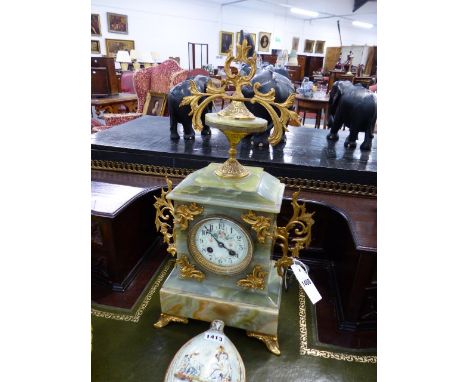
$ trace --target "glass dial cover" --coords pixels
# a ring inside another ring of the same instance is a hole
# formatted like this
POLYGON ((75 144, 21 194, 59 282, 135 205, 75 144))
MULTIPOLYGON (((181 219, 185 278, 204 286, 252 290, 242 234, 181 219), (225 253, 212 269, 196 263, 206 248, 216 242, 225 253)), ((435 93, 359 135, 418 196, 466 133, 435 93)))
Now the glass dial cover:
POLYGON ((233 219, 225 216, 211 216, 196 222, 189 232, 189 248, 191 253, 195 260, 205 268, 215 273, 228 275, 238 273, 245 269, 249 264, 252 258, 253 247, 251 237, 246 229, 233 219))

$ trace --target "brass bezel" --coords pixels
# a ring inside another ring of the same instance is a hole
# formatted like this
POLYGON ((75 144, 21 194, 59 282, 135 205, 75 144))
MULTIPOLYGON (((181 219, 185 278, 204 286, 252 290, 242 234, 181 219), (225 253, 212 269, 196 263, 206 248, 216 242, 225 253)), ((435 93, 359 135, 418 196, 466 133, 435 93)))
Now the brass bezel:
POLYGON ((195 261, 207 270, 220 275, 233 275, 238 274, 245 270, 253 259, 253 240, 248 230, 236 219, 229 216, 219 214, 215 214, 206 217, 194 223, 192 227, 190 227, 188 234, 188 248, 195 261), (215 219, 223 219, 228 220, 239 227, 240 231, 243 232, 247 240, 247 256, 238 264, 233 266, 227 267, 216 265, 208 261, 200 252, 197 248, 194 240, 196 233, 200 227, 208 221, 215 219))

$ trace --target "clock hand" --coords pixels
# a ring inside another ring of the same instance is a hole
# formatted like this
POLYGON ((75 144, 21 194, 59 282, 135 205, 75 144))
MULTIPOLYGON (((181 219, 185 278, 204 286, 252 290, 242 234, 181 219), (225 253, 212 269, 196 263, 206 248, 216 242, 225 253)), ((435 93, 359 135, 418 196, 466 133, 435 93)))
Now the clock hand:
POLYGON ((236 257, 238 256, 236 252, 233 250, 228 248, 223 244, 225 243, 219 242, 217 239, 218 245, 219 247, 228 250, 229 255, 232 256, 236 256, 236 257))
POLYGON ((220 248, 224 248, 229 251, 228 252, 230 256, 238 256, 236 252, 233 250, 228 248, 224 245, 225 244, 219 241, 215 238, 215 239, 218 243, 218 245, 220 248))
POLYGON ((206 226, 203 227, 207 230, 207 231, 215 240, 218 244, 219 247, 224 248, 225 248, 224 244, 217 239, 212 232, 208 230, 206 226))
POLYGON ((218 244, 218 246, 222 247, 221 246, 220 244, 222 244, 213 234, 205 225, 204 227, 209 234, 213 237, 218 244))
POLYGON ((227 248, 224 244, 225 243, 220 242, 206 227, 205 225, 204 227, 207 231, 215 240, 220 248, 222 248, 227 249, 230 256, 237 256, 237 254, 234 250, 230 249, 227 248))

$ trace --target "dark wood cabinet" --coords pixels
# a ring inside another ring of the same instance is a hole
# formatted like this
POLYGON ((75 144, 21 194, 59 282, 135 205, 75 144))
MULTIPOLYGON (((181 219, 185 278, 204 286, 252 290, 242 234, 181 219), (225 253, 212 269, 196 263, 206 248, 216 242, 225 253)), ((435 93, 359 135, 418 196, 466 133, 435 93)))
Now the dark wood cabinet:
POLYGON ((307 56, 303 55, 299 55, 297 56, 298 64, 300 67, 300 80, 301 82, 305 75, 305 71, 307 56))
POLYGON ((116 72, 116 76, 118 85, 118 91, 119 93, 122 92, 121 81, 122 76, 122 72, 120 71, 121 72, 116 72))
MULTIPOLYGON (((298 65, 286 65, 286 69, 288 70, 290 78, 293 82, 300 83, 303 79, 305 77, 313 78, 313 73, 319 71, 323 69, 324 61, 324 57, 318 56, 297 55, 298 65)), ((272 54, 261 54, 262 60, 265 64, 267 62, 273 65, 277 62, 277 56, 272 54)))
POLYGON ((96 67, 91 69, 91 93, 92 97, 100 97, 107 96, 109 92, 109 77, 107 68, 103 67, 96 67))
POLYGON ((305 77, 309 77, 309 79, 313 79, 313 74, 323 68, 323 63, 324 57, 312 56, 298 55, 298 62, 301 67, 301 80, 305 77))
POLYGON ((118 94, 119 92, 119 80, 116 75, 114 59, 110 57, 91 57, 91 97, 103 97, 118 94))
POLYGON ((295 83, 299 83, 301 82, 303 77, 301 77, 301 67, 298 65, 287 65, 285 66, 288 72, 290 80, 295 83))
POLYGON ((323 67, 324 57, 314 56, 309 56, 307 61, 307 65, 306 70, 308 73, 311 78, 313 74, 313 72, 319 71, 324 68, 323 67))
MULTIPOLYGON (((304 77, 309 77, 311 80, 313 77, 313 73, 319 71, 323 68, 324 58, 320 56, 316 56, 298 55, 297 57, 298 65, 286 65, 286 69, 288 70, 290 78, 293 82, 301 83, 304 77)), ((273 55, 261 54, 263 62, 267 62, 274 65, 277 60, 277 56, 273 55)))
POLYGON ((277 56, 272 54, 261 54, 262 59, 263 63, 268 63, 272 65, 275 65, 277 60, 277 56))
POLYGON ((153 246, 157 244, 158 237, 154 227, 154 214, 150 213, 153 209, 154 197, 157 190, 92 181, 91 183, 92 193, 91 226, 91 259, 92 281, 96 283, 110 285, 114 291, 124 291, 139 272, 145 257, 150 253, 153 246))

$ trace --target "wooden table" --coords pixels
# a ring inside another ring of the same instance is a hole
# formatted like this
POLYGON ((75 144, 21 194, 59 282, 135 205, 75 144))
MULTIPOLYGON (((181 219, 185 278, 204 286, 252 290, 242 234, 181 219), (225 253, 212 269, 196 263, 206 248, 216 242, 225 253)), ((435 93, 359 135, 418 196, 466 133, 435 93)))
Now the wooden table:
POLYGON ((138 104, 137 94, 127 93, 119 93, 119 94, 101 98, 91 98, 91 110, 94 106, 97 117, 103 112, 106 113, 136 112, 138 104))
POLYGON ((316 113, 315 127, 320 129, 320 123, 322 112, 322 108, 325 112, 323 128, 325 129, 327 128, 328 114, 328 108, 329 96, 327 95, 323 98, 306 97, 296 93, 295 104, 296 112, 300 115, 301 112, 304 112, 303 125, 305 120, 307 112, 312 112, 316 113))

